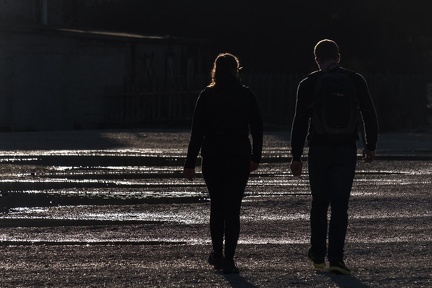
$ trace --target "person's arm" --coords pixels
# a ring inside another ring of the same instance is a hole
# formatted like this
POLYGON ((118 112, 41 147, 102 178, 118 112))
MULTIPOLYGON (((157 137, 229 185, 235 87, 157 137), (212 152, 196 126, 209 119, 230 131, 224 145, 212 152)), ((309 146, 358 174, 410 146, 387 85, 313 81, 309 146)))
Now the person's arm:
POLYGON ((292 160, 290 167, 291 171, 293 175, 294 176, 299 177, 297 176, 301 176, 302 172, 303 164, 301 161, 302 160, 292 160))
POLYGON ((251 172, 257 170, 260 162, 261 162, 262 153, 263 139, 263 122, 262 115, 256 95, 251 91, 252 96, 251 103, 250 128, 252 139, 252 150, 250 170, 251 172))
POLYGON ((204 102, 205 100, 203 96, 204 92, 203 90, 198 97, 195 107, 192 124, 191 133, 186 160, 184 166, 184 174, 187 179, 192 180, 195 176, 195 171, 196 161, 197 157, 202 145, 205 131, 205 119, 204 102))
POLYGON ((360 74, 356 74, 356 83, 357 95, 359 102, 359 106, 362 117, 360 118, 363 123, 364 131, 360 131, 363 135, 365 141, 365 145, 363 153, 363 159, 367 162, 371 162, 375 159, 375 154, 376 146, 378 138, 378 123, 376 111, 370 94, 366 80, 360 74))
POLYGON ((292 157, 291 170, 294 176, 300 176, 302 171, 302 164, 301 159, 309 126, 309 115, 307 99, 307 93, 310 93, 307 88, 305 79, 299 85, 297 91, 295 113, 292 126, 291 133, 291 151, 292 157))

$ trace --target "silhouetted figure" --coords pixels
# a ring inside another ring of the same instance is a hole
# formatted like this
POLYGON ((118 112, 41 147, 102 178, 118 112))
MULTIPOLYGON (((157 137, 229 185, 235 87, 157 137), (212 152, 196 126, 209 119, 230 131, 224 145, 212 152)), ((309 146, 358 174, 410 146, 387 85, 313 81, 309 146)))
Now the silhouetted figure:
POLYGON ((263 128, 261 112, 255 95, 248 87, 242 85, 239 76, 240 63, 234 55, 228 53, 218 54, 214 62, 211 75, 213 80, 200 94, 195 107, 188 152, 184 168, 184 173, 187 179, 193 180, 195 173, 195 164, 200 149, 202 160, 202 172, 210 197, 211 210, 210 215, 210 229, 213 249, 207 261, 217 269, 223 269, 223 273, 239 273, 234 261, 234 256, 240 232, 240 208, 245 189, 250 173, 258 168, 261 158, 263 135, 263 128), (225 251, 223 251, 223 242, 225 236, 225 251), (252 148, 249 138, 250 133, 252 137, 252 148))
POLYGON ((329 270, 336 273, 347 274, 351 273, 350 269, 344 264, 344 249, 348 220, 348 205, 354 177, 357 157, 358 126, 365 142, 363 154, 365 162, 370 162, 374 161, 378 130, 376 113, 365 79, 359 74, 339 66, 340 57, 338 45, 332 40, 324 39, 317 43, 314 50, 315 58, 319 70, 310 74, 298 84, 296 109, 291 134, 292 161, 291 169, 294 176, 300 176, 302 172, 302 165, 301 158, 306 138, 309 146, 308 159, 308 168, 310 185, 312 197, 310 221, 311 229, 311 246, 308 252, 308 258, 313 261, 314 268, 322 268, 326 267, 325 258, 327 256, 330 266, 329 270), (331 206, 331 219, 328 227, 327 210, 331 206), (328 252, 326 245, 328 229, 328 252))

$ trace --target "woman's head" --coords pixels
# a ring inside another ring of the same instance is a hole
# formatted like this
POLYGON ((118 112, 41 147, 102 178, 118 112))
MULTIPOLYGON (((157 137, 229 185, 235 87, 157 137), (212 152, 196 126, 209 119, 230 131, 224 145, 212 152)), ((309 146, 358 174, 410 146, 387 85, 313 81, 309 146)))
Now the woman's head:
POLYGON ((234 83, 239 82, 239 73, 240 65, 239 61, 237 57, 229 53, 220 53, 216 58, 214 62, 213 67, 211 74, 212 79, 210 86, 215 86, 213 85, 221 84, 234 83))

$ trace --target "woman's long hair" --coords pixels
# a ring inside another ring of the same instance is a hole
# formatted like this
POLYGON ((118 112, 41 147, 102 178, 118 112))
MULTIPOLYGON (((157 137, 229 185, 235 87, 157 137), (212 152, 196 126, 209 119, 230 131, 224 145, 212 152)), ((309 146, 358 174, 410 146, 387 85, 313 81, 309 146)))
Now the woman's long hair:
POLYGON ((240 63, 237 57, 232 54, 228 53, 220 53, 216 58, 214 62, 212 71, 211 72, 211 82, 208 87, 212 87, 218 85, 232 84, 240 82, 239 73, 240 67, 240 63))

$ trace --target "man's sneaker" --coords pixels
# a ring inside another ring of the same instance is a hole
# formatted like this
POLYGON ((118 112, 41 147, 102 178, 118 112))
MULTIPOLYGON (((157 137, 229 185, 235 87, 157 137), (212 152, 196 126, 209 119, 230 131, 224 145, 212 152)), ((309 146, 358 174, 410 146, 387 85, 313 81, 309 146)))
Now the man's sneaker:
POLYGON ((224 263, 224 259, 222 255, 220 256, 215 256, 217 255, 213 252, 211 252, 208 258, 208 262, 209 264, 214 266, 215 269, 219 270, 223 268, 224 263))
POLYGON ((326 266, 326 264, 324 258, 320 258, 315 256, 315 255, 310 248, 308 252, 308 259, 313 262, 313 264, 314 268, 319 269, 325 268, 326 266))
POLYGON ((239 274, 239 270, 236 266, 233 260, 225 260, 223 266, 223 273, 226 274, 231 274, 236 273, 234 274, 239 274))
POLYGON ((349 275, 351 274, 351 270, 346 266, 343 260, 339 261, 330 263, 329 272, 342 275, 349 275))

